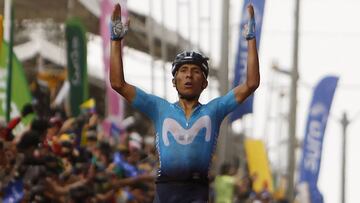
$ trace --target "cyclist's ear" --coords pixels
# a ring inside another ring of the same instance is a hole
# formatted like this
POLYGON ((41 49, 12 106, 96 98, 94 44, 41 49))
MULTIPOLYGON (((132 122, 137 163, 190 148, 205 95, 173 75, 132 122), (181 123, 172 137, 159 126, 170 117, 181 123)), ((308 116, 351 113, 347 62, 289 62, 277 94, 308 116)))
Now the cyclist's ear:
POLYGON ((204 80, 202 84, 202 89, 204 90, 208 85, 208 81, 206 80, 204 80))
POLYGON ((175 78, 172 79, 173 87, 176 87, 176 83, 175 78))

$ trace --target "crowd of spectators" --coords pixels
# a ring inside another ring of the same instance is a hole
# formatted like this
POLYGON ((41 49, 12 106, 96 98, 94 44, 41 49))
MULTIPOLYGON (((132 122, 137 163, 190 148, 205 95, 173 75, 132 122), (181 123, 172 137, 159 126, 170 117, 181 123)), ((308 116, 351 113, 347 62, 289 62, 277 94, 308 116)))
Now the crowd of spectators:
POLYGON ((2 121, 0 126, 0 196, 4 202, 8 201, 21 202, 127 202, 152 202, 154 194, 154 181, 157 161, 152 137, 142 137, 135 132, 123 132, 122 137, 122 142, 116 142, 101 132, 97 113, 86 113, 74 118, 65 118, 55 115, 48 119, 35 118, 26 130, 18 135, 14 135, 14 129, 21 119, 31 112, 31 107, 27 107, 21 116, 6 123, 2 121))

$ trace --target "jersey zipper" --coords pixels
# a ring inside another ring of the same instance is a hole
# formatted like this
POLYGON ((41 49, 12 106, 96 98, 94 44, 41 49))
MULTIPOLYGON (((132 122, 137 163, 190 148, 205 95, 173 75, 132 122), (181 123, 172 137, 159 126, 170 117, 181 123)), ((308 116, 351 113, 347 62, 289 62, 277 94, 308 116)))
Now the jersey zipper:
POLYGON ((176 102, 175 106, 180 109, 183 114, 184 115, 186 128, 190 127, 189 126, 189 122, 190 123, 194 114, 194 113, 203 105, 199 103, 192 111, 188 120, 186 117, 186 115, 184 109, 180 107, 182 106, 179 105, 179 102, 176 102))

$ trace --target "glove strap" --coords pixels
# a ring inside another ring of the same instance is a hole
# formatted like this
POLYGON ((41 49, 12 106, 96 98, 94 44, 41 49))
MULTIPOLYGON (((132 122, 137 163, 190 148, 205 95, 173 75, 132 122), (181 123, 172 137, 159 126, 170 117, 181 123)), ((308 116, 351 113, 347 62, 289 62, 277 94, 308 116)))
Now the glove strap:
POLYGON ((251 18, 250 18, 246 26, 245 27, 245 31, 244 35, 246 39, 246 40, 250 40, 255 38, 255 29, 256 25, 255 22, 255 18, 253 17, 251 18))

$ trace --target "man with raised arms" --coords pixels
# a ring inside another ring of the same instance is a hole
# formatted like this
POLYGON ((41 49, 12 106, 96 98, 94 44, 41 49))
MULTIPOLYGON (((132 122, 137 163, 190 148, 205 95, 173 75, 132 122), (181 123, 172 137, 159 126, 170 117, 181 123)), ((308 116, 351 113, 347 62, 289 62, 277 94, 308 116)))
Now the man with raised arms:
POLYGON ((208 58, 195 51, 185 51, 177 55, 172 65, 172 83, 178 93, 179 101, 171 103, 159 97, 146 93, 142 90, 126 82, 124 77, 121 46, 121 42, 127 31, 127 25, 121 24, 121 9, 118 3, 114 9, 112 16, 111 31, 111 46, 110 79, 112 88, 125 98, 132 106, 146 114, 152 121, 156 130, 156 144, 160 162, 156 182, 156 193, 154 202, 168 203, 175 202, 195 202, 200 203, 208 201, 209 191, 208 175, 211 161, 216 145, 222 120, 256 90, 260 83, 259 64, 256 46, 254 11, 252 5, 248 5, 249 22, 245 31, 248 47, 247 70, 246 81, 231 90, 225 95, 214 99, 206 104, 200 104, 199 97, 208 84, 207 80, 209 73, 208 58))

